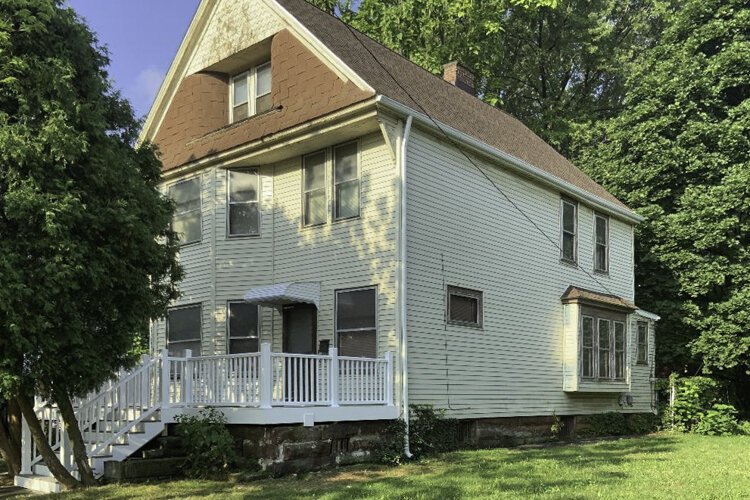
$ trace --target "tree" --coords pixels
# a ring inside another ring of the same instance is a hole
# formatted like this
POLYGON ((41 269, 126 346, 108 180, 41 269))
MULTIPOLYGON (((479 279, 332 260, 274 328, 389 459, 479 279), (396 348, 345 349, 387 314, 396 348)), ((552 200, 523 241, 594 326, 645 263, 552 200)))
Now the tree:
POLYGON ((509 0, 364 0, 352 20, 354 26, 434 73, 440 74, 444 63, 458 59, 478 75, 478 96, 514 115, 561 152, 568 153, 569 137, 574 124, 587 123, 616 115, 623 99, 624 65, 644 47, 650 46, 661 29, 658 0, 573 0, 520 2, 509 0))
POLYGON ((0 10, 0 393, 17 402, 48 465, 62 483, 71 488, 80 484, 62 468, 50 450, 33 410, 33 394, 38 394, 58 404, 71 438, 76 463, 84 483, 93 480, 70 399, 94 390, 120 368, 133 366, 146 343, 149 321, 162 315, 167 305, 177 294, 175 285, 182 273, 176 261, 178 242, 170 227, 173 204, 158 193, 161 165, 151 144, 135 145, 139 125, 129 104, 112 89, 105 70, 109 60, 91 32, 71 9, 63 7, 62 0, 2 0, 0 10))
POLYGON ((750 98, 750 6, 740 0, 686 0, 669 15, 662 39, 630 66, 623 112, 592 129, 580 131, 576 147, 579 152, 579 164, 626 203, 648 218, 637 231, 636 297, 639 304, 662 315, 658 346, 658 359, 672 369, 703 370, 734 381, 747 412, 750 400, 748 370, 750 366, 750 98))

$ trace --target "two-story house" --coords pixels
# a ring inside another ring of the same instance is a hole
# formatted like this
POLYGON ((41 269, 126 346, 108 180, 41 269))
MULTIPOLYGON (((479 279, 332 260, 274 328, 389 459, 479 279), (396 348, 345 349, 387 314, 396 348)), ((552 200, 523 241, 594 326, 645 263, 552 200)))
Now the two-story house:
MULTIPOLYGON (((409 404, 431 405, 467 422, 467 430, 479 441, 521 421, 547 426, 552 415, 567 417, 612 411, 634 414, 653 411, 654 315, 638 309, 634 303, 634 225, 643 220, 513 117, 475 97, 473 74, 458 63, 448 63, 441 79, 302 0, 202 0, 144 126, 141 139, 158 143, 164 167, 163 192, 177 203, 173 229, 181 235, 182 296, 152 328, 152 357, 140 369, 159 374, 159 382, 145 389, 128 424, 117 428, 122 438, 142 415, 159 415, 155 433, 178 414, 208 405, 222 408, 232 425, 319 427, 350 421, 342 450, 362 431, 350 424, 406 418, 409 404)), ((122 460, 142 443, 131 439, 130 447, 110 460, 122 460)), ((259 457, 269 463, 283 461, 285 456, 259 457)), ((114 441, 94 443, 111 451, 114 441)))

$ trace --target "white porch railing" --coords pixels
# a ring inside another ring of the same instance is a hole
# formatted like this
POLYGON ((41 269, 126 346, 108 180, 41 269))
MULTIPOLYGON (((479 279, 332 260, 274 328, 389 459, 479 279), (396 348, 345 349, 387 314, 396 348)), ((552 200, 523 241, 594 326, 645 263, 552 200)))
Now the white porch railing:
POLYGON ((281 353, 272 353, 269 344, 262 344, 260 352, 256 353, 200 357, 193 357, 188 350, 185 357, 170 357, 165 352, 161 355, 169 361, 162 369, 162 376, 168 379, 162 398, 171 406, 229 406, 265 408, 299 406, 393 405, 393 357, 391 353, 380 359, 339 357, 336 348, 331 348, 328 355, 316 355, 281 353))
MULTIPOLYGON (((168 421, 184 409, 204 406, 248 408, 255 414, 254 423, 278 424, 279 413, 295 412, 290 408, 315 407, 393 406, 393 354, 388 352, 383 359, 340 357, 334 347, 327 355, 308 355, 271 352, 270 344, 262 344, 259 353, 198 357, 193 357, 189 351, 182 357, 169 356, 165 349, 157 358, 144 357, 142 364, 129 372, 124 372, 84 398, 73 401, 76 414, 92 464, 98 474, 102 474, 103 461, 118 446, 118 459, 122 460, 140 447, 129 434, 139 427, 158 433, 168 421)), ((67 469, 74 470, 71 446, 57 407, 38 400, 36 411, 50 445, 67 469)), ((23 425, 22 474, 29 475, 37 471, 43 460, 24 421, 23 425)), ((342 415, 354 411, 342 409, 342 415)))

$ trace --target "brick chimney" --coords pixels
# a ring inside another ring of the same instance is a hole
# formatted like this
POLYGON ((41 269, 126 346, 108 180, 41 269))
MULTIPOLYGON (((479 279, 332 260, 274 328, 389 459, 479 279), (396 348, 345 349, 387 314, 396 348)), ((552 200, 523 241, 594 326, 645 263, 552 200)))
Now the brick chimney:
POLYGON ((444 71, 443 76, 444 80, 472 95, 475 95, 475 76, 472 71, 457 61, 453 61, 444 65, 444 71))

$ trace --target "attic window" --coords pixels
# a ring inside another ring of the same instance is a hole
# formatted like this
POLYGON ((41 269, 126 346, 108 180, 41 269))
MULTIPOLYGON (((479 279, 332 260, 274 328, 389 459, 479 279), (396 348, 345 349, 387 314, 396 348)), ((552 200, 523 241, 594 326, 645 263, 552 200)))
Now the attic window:
POLYGON ((270 61, 254 67, 247 71, 233 77, 231 87, 231 98, 232 106, 231 121, 236 122, 256 114, 262 113, 271 109, 272 105, 271 82, 272 74, 270 61))

